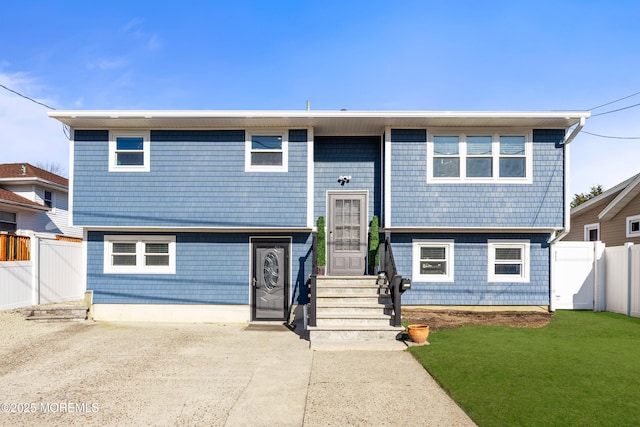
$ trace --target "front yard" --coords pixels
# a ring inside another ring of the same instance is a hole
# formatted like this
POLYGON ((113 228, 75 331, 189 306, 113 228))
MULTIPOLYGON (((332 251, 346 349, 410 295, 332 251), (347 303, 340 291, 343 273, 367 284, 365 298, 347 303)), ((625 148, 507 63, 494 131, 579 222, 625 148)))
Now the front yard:
POLYGON ((558 311, 549 325, 539 328, 518 328, 499 326, 466 326, 434 332, 429 337, 430 346, 413 347, 409 350, 436 380, 479 426, 635 426, 640 425, 640 320, 611 313, 600 313, 573 311, 558 311))

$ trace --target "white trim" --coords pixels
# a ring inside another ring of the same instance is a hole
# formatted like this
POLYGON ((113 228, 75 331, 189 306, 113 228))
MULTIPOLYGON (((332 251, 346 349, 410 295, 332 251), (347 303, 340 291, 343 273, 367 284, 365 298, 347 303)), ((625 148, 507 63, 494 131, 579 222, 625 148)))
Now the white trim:
POLYGON ((103 274, 176 274, 176 235, 104 235, 104 251, 103 274), (168 250, 169 262, 168 266, 144 266, 145 244, 151 242, 163 242, 169 244, 168 250), (136 243, 136 264, 133 266, 114 266, 112 263, 112 250, 114 242, 132 243, 136 243))
POLYGON ((150 172, 150 153, 151 149, 150 132, 149 130, 134 130, 118 129, 118 130, 109 130, 109 149, 108 172, 150 172), (117 159, 116 143, 119 137, 143 137, 143 165, 117 165, 116 157, 117 159))
POLYGON ((74 178, 75 170, 74 166, 75 150, 75 130, 73 127, 69 127, 70 136, 69 143, 69 157, 68 161, 69 167, 68 190, 68 200, 67 202, 68 218, 67 218, 69 227, 74 227, 73 216, 74 218, 73 212, 74 178))
POLYGON ((530 240, 512 240, 490 239, 487 241, 488 263, 488 282, 510 282, 528 283, 530 280, 530 240), (495 269, 496 262, 495 255, 495 248, 518 248, 522 250, 521 254, 522 258, 519 262, 509 262, 505 264, 521 264, 521 268, 520 275, 496 274, 495 269))
POLYGON ((470 128, 461 130, 441 129, 428 129, 427 134, 427 141, 426 145, 427 155, 427 174, 426 181, 430 184, 516 184, 531 184, 533 180, 533 130, 526 130, 507 128, 499 129, 476 129, 470 128), (467 155, 467 136, 492 136, 492 177, 466 177, 466 159, 472 156, 467 155), (459 158, 459 177, 433 177, 433 170, 434 157, 442 157, 434 155, 434 136, 457 136, 459 140, 459 153, 451 158, 459 158), (509 156, 500 154, 500 139, 504 136, 523 136, 525 140, 525 177, 500 177, 499 163, 502 157, 524 157, 522 156, 509 156))
POLYGON ((415 282, 453 282, 455 269, 454 264, 455 257, 454 250, 454 240, 422 239, 414 239, 412 242, 412 280, 415 282), (423 274, 420 272, 421 254, 420 249, 424 247, 445 247, 446 274, 442 275, 428 274, 423 274))
POLYGON ((600 223, 593 223, 591 224, 585 224, 584 227, 584 233, 583 237, 585 242, 591 241, 590 238, 589 234, 591 230, 597 230, 597 237, 596 241, 600 241, 600 223))
POLYGON ((245 172, 288 172, 288 137, 289 129, 253 129, 245 131, 245 172), (282 146, 281 150, 271 150, 257 151, 252 148, 252 137, 257 135, 266 136, 280 136, 282 139, 282 146), (282 165, 252 165, 252 154, 254 151, 259 152, 282 152, 282 165))
POLYGON ((391 180, 392 182, 392 173, 391 169, 392 161, 392 138, 391 136, 392 126, 386 126, 384 136, 385 134, 384 147, 384 160, 383 158, 384 166, 383 170, 384 172, 384 188, 383 195, 384 217, 383 228, 390 228, 392 223, 392 208, 391 204, 392 196, 391 194, 392 190, 391 180))
POLYGON ((315 148, 313 128, 309 127, 307 130, 307 227, 312 228, 314 227, 315 209, 314 205, 315 193, 315 165, 314 158, 315 148))
POLYGON ((626 222, 626 236, 627 238, 631 238, 640 237, 640 231, 632 231, 631 228, 631 224, 635 222, 640 222, 640 215, 636 215, 632 216, 626 217, 625 224, 626 222))

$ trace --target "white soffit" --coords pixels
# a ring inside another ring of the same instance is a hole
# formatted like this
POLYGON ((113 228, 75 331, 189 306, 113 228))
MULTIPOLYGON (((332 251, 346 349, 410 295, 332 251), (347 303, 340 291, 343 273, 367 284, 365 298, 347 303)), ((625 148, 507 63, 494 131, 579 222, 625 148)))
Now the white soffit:
POLYGON ((235 129, 269 127, 305 128, 313 126, 315 135, 378 135, 383 133, 387 125, 398 128, 453 127, 512 127, 535 128, 568 128, 579 123, 581 118, 588 118, 591 113, 582 111, 514 112, 458 112, 444 111, 440 112, 418 111, 347 111, 265 110, 251 111, 229 110, 100 110, 72 111, 56 110, 48 113, 49 116, 77 129, 149 128, 154 129, 197 129, 218 128, 235 129))

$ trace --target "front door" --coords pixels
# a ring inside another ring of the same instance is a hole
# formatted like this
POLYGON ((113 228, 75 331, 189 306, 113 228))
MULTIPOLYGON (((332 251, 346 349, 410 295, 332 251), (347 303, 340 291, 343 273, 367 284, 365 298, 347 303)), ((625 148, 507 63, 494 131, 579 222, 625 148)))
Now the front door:
POLYGON ((327 256, 328 254, 327 274, 334 275, 364 275, 366 271, 367 233, 367 192, 338 192, 329 194, 328 205, 327 256))
POLYGON ((253 260, 252 273, 252 320, 285 320, 288 308, 289 268, 289 253, 290 241, 286 239, 254 239, 252 245, 253 260))

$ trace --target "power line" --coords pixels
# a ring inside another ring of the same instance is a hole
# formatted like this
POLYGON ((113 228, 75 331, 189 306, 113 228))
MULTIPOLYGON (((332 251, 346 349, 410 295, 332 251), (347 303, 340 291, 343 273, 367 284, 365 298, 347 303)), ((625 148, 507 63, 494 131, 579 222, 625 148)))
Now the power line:
POLYGON ((617 109, 604 112, 602 113, 594 114, 590 117, 594 117, 612 113, 628 109, 635 107, 640 106, 640 103, 636 104, 624 107, 617 109))
POLYGON ((589 134, 590 135, 603 138, 616 139, 620 139, 631 140, 640 139, 640 137, 632 137, 612 136, 604 135, 588 132, 583 130, 581 133, 589 134))
POLYGON ((640 94, 640 92, 637 92, 632 94, 616 100, 594 107, 588 109, 588 111, 591 111, 620 101, 637 95, 640 94))
POLYGON ((30 101, 45 107, 52 110, 56 110, 56 108, 47 105, 41 102, 35 100, 16 91, 5 86, 1 84, 0 83, 0 87, 4 88, 4 89, 17 95, 30 101))

